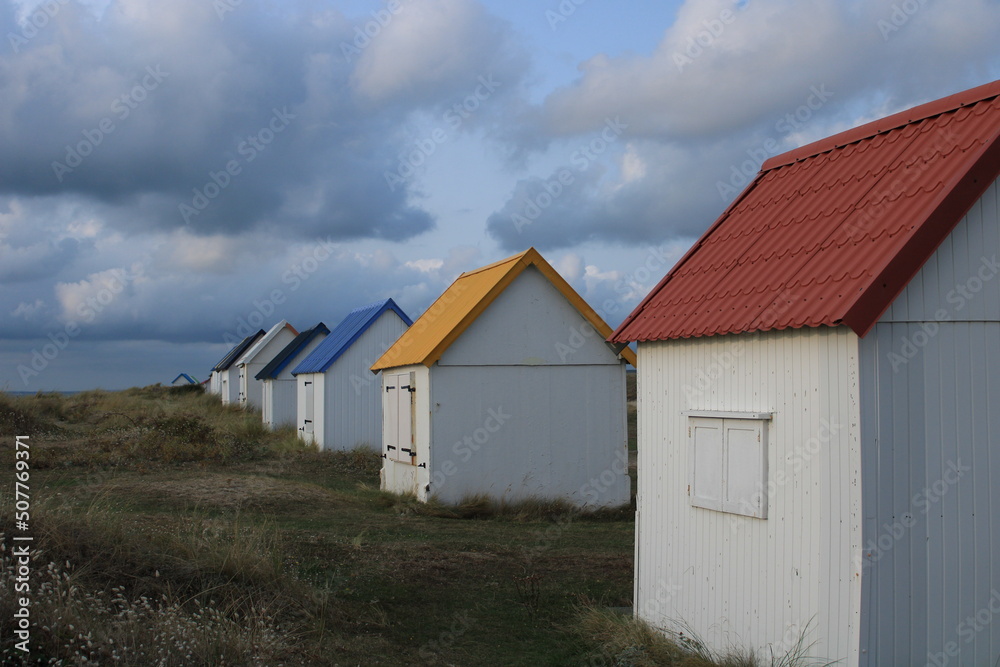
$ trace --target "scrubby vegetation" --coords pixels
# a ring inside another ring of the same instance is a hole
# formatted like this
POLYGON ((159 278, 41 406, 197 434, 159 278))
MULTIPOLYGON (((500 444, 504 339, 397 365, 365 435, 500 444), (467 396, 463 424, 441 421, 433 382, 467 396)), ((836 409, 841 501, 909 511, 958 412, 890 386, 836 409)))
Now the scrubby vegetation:
POLYGON ((812 658, 808 655, 810 646, 806 643, 808 627, 798 636, 789 638, 791 645, 783 650, 759 653, 736 647, 722 652, 712 650, 693 633, 678 630, 668 631, 657 629, 644 622, 611 610, 584 605, 580 610, 575 627, 584 642, 592 648, 590 663, 597 665, 613 665, 617 667, 825 667, 830 664, 812 658))
POLYGON ((270 432, 261 426, 260 414, 220 405, 217 398, 190 388, 149 387, 121 392, 92 391, 70 396, 47 394, 16 398, 0 393, 0 456, 5 470, 13 470, 14 434, 30 436, 33 553, 31 581, 32 651, 29 657, 14 649, 11 538, 18 533, 12 510, 12 484, 0 485, 0 523, 4 552, 0 571, 0 660, 5 664, 107 665, 604 665, 744 664, 676 661, 702 659, 685 644, 603 610, 631 605, 633 524, 630 508, 584 515, 566 504, 538 501, 502 504, 478 496, 453 507, 379 492, 380 458, 368 450, 324 454, 301 444, 293 430, 270 432))
MULTIPOLYGON (((379 456, 369 451, 322 453, 301 444, 293 430, 271 432, 262 427, 259 414, 219 405, 218 398, 187 389, 149 387, 121 392, 92 391, 69 396, 49 394, 17 398, 0 394, 0 448, 7 470, 12 469, 14 434, 30 435, 33 536, 31 664, 216 665, 472 665, 576 665, 589 650, 565 628, 580 594, 616 606, 626 605, 631 591, 631 513, 585 518, 563 504, 528 501, 511 506, 476 497, 454 508, 379 492, 379 456)), ((2 662, 14 664, 25 657, 14 649, 11 590, 12 562, 2 562, 0 620, 2 662)), ((9 486, 0 489, 0 526, 7 555, 14 529, 9 486)))

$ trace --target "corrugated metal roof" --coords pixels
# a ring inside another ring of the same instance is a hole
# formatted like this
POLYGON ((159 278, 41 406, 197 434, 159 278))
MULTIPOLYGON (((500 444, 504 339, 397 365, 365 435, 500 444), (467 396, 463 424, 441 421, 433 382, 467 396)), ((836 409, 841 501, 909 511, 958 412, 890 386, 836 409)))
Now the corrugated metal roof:
POLYGON ((414 323, 391 298, 352 310, 338 325, 293 371, 293 375, 326 371, 382 314, 390 310, 394 312, 409 326, 414 323))
POLYGON ((265 331, 262 329, 257 332, 245 338, 231 349, 216 366, 213 367, 212 371, 224 371, 231 367, 233 363, 243 355, 245 351, 251 347, 257 340, 265 335, 265 331))
MULTIPOLYGON (((520 273, 529 266, 535 266, 591 324, 604 338, 611 334, 611 328, 533 247, 524 252, 473 271, 463 273, 396 342, 371 368, 374 373, 382 369, 414 364, 433 365, 447 349, 520 273)), ((637 360, 631 349, 625 348, 620 354, 634 366, 637 360)))
POLYGON ((282 320, 271 327, 262 338, 255 342, 251 348, 242 356, 237 361, 238 365, 252 362, 264 349, 282 330, 287 329, 297 336, 298 332, 292 325, 285 320, 282 320))
POLYGON ((862 336, 866 333, 1000 172, 1000 85, 997 81, 845 132, 768 160, 748 187, 626 319, 610 339, 617 343, 827 325, 846 325, 862 336))
POLYGON ((254 377, 258 380, 272 379, 277 377, 295 358, 298 354, 308 346, 316 336, 327 335, 331 332, 324 323, 320 322, 312 328, 300 333, 254 377))

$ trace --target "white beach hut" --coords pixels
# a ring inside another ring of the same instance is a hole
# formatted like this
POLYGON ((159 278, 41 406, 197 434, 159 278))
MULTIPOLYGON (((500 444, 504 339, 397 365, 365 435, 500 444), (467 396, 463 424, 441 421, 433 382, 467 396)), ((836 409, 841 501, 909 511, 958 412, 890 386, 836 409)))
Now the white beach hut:
POLYGON ((238 370, 235 366, 236 361, 256 342, 264 336, 265 332, 261 329, 257 332, 248 336, 235 345, 212 370, 210 377, 209 392, 219 395, 223 404, 235 403, 239 402, 240 387, 238 370))
POLYGON ((411 324, 411 320, 391 298, 351 311, 310 354, 291 371, 297 381, 297 421, 300 437, 309 442, 316 442, 321 449, 348 450, 357 447, 368 447, 376 451, 381 449, 381 412, 380 385, 368 370, 372 362, 388 349, 411 324))
POLYGON ((736 644, 763 652, 786 653, 802 635, 810 655, 845 665, 960 665, 994 667, 1000 654, 1000 354, 1000 81, 876 121, 770 159, 750 184, 615 332, 612 342, 638 342, 638 480, 635 614, 656 626, 693 631, 714 649, 736 644))
POLYGON ((260 410, 263 405, 263 383, 255 377, 271 359, 284 349, 299 333, 286 321, 282 320, 276 324, 254 343, 234 364, 234 368, 238 370, 239 393, 238 401, 241 406, 260 410))
POLYGON ((295 425, 297 413, 297 381, 291 372, 299 362, 307 357, 323 340, 331 331, 321 322, 315 326, 300 333, 254 377, 262 383, 262 422, 272 429, 287 425, 295 425))
POLYGON ((626 425, 625 363, 636 360, 629 348, 618 351, 604 340, 612 330, 534 249, 460 276, 371 368, 382 375, 384 409, 382 489, 455 503, 475 494, 513 501, 530 498, 561 499, 582 507, 620 506, 630 501, 626 425))

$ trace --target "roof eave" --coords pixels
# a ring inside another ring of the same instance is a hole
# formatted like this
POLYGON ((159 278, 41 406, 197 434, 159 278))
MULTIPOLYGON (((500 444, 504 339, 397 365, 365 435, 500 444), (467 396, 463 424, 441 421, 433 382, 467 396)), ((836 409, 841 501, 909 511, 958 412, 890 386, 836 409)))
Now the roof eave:
POLYGON ((672 278, 681 267, 699 250, 702 245, 728 217, 761 181, 766 172, 762 169, 755 177, 718 217, 714 222, 675 264, 667 273, 648 293, 607 339, 610 343, 625 343, 656 340, 651 338, 637 337, 633 334, 629 334, 627 330, 632 323, 639 315, 647 304, 672 278))

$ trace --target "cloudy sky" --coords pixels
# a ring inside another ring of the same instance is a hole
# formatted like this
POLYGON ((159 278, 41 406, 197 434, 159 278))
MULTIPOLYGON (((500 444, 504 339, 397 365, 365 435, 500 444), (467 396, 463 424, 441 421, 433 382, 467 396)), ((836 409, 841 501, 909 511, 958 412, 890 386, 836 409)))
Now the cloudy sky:
POLYGON ((333 327, 350 308, 393 296, 414 319, 460 273, 535 245, 613 326, 618 324, 771 155, 895 111, 1000 78, 1000 3, 996 0, 699 0, 652 2, 593 0, 47 0, 0 0, 0 390, 115 388, 169 381, 182 370, 203 379, 234 337, 284 317, 301 329, 322 321, 333 327))

